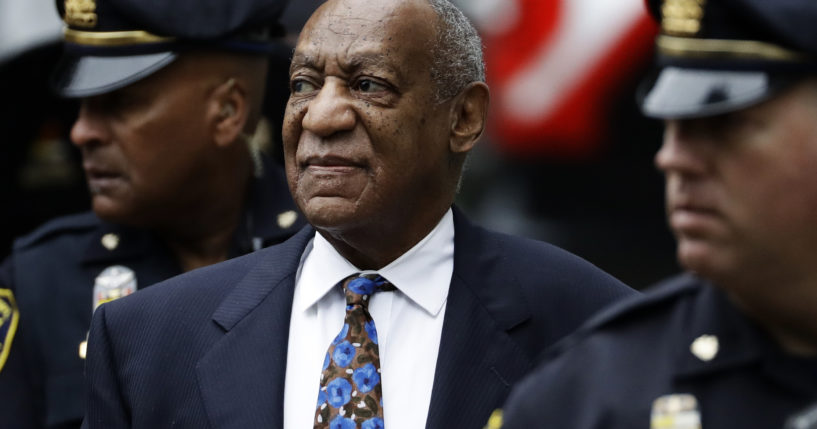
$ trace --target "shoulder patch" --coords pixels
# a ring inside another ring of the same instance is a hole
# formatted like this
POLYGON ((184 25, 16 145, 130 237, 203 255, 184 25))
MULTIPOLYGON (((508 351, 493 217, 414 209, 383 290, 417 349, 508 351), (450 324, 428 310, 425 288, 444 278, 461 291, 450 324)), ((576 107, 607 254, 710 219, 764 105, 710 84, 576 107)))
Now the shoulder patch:
POLYGON ((19 314, 14 297, 13 292, 9 289, 0 289, 0 371, 1 371, 8 357, 12 343, 19 321, 19 314))
POLYGON ((16 249, 25 248, 36 244, 56 234, 67 232, 84 230, 97 227, 101 221, 91 212, 84 213, 60 217, 47 222, 32 232, 16 240, 14 246, 16 249))

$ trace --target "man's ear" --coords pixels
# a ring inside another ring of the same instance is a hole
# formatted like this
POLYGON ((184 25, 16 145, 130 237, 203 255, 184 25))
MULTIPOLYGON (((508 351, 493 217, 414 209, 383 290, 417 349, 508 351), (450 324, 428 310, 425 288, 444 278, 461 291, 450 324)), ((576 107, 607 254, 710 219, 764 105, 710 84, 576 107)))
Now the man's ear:
POLYGON ((473 82, 460 92, 452 102, 452 117, 450 147, 451 152, 465 154, 472 149, 483 132, 485 127, 490 95, 488 86, 481 82, 473 82))
POLYGON ((213 133, 213 138, 218 146, 228 146, 239 139, 244 130, 249 114, 249 105, 245 88, 241 81, 232 78, 215 88, 212 94, 209 112, 213 133))

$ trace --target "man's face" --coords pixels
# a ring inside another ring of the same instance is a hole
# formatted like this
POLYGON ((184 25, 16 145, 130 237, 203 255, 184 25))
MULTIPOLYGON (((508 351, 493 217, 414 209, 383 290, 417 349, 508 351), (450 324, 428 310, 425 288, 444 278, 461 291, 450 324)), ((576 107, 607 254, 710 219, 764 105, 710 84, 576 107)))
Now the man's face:
POLYGON ((328 2, 312 16, 301 35, 295 51, 291 72, 291 93, 284 120, 283 137, 287 176, 294 199, 311 223, 323 231, 344 231, 361 227, 377 231, 396 225, 409 226, 414 218, 451 204, 452 193, 449 143, 450 127, 450 103, 435 104, 435 89, 430 74, 432 42, 436 17, 424 1, 373 0, 343 0, 328 2))
POLYGON ((806 275, 817 266, 817 145, 817 83, 807 82, 758 106, 734 113, 710 118, 667 122, 663 146, 656 156, 656 164, 666 175, 666 194, 669 223, 678 240, 678 257, 682 265, 732 292, 759 281, 771 286, 806 275))
POLYGON ((207 174, 208 130, 204 123, 208 81, 184 58, 138 83, 110 93, 82 100, 80 114, 71 132, 72 141, 81 149, 86 176, 91 193, 94 211, 103 219, 141 226, 154 226, 163 222, 174 213, 189 209, 191 202, 200 197, 201 181, 207 174))

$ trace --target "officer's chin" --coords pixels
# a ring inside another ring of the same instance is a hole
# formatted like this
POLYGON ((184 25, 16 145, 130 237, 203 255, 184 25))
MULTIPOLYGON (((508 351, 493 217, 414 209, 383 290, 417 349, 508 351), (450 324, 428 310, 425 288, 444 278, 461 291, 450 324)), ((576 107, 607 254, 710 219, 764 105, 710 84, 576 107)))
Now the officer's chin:
POLYGON ((92 209, 97 216, 102 220, 107 222, 131 226, 139 226, 138 218, 118 200, 108 195, 102 194, 96 194, 92 192, 92 209))

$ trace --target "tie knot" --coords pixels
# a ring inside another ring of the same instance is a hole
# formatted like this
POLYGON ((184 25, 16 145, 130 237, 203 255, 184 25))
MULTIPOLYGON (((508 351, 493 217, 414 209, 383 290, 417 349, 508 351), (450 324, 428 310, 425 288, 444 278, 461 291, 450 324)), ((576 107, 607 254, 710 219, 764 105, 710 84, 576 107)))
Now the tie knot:
POLYGON ((343 285, 347 305, 357 305, 368 306, 369 297, 379 291, 386 291, 395 290, 394 286, 381 276, 376 274, 355 274, 347 279, 343 285))

